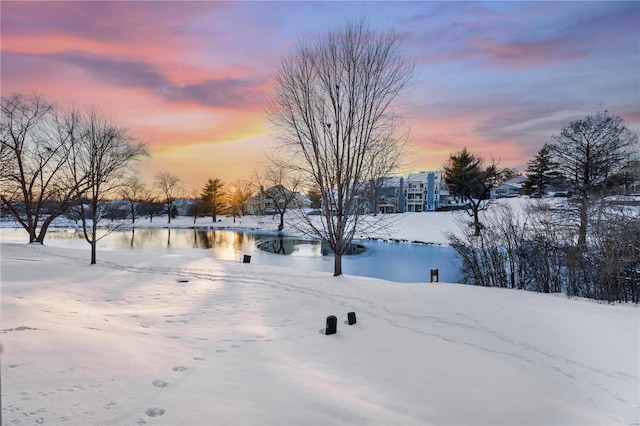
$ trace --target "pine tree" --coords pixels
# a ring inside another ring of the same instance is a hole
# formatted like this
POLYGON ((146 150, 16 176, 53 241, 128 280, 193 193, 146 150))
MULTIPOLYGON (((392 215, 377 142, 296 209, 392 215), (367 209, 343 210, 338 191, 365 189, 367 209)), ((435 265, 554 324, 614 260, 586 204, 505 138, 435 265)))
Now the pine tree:
POLYGON ((557 171, 557 164, 553 159, 550 144, 545 144, 538 152, 532 160, 527 163, 526 174, 527 179, 523 184, 525 194, 530 195, 536 193, 540 198, 545 194, 545 189, 551 184, 557 180, 560 175, 557 171))
POLYGON ((213 222, 217 222, 217 214, 220 213, 224 193, 222 189, 225 183, 218 178, 214 179, 209 178, 202 191, 201 197, 203 205, 202 204, 203 211, 207 212, 212 218, 213 222))
POLYGON ((487 166, 484 165, 482 159, 465 148, 455 153, 450 154, 448 162, 444 167, 444 178, 452 195, 460 199, 469 203, 468 213, 473 219, 474 235, 479 237, 482 226, 479 220, 479 211, 486 210, 490 196, 490 191, 497 183, 501 178, 502 173, 494 162, 487 166))

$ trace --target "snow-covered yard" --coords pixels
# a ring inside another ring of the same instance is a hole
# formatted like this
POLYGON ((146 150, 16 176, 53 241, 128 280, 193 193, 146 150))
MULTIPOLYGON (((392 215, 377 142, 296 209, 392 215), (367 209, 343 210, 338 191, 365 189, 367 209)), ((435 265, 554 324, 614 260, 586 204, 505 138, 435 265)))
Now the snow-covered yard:
POLYGON ((30 245, 2 244, 2 334, 3 420, 6 424, 39 422, 52 424, 358 424, 628 424, 638 420, 638 310, 630 306, 610 306, 556 296, 446 284, 406 285, 352 277, 335 278, 321 273, 302 274, 291 270, 201 258, 198 251, 156 257, 146 252, 103 252, 99 266, 89 267, 83 252, 30 245), (327 314, 339 317, 337 336, 322 335, 327 314), (344 323, 348 311, 357 313, 358 323, 350 327, 344 323))
MULTIPOLYGON (((88 266, 87 250, 1 243, 2 324, 2 424, 137 425, 318 424, 505 424, 632 424, 640 422, 640 313, 634 305, 610 305, 552 295, 449 284, 400 284, 372 279, 312 272, 210 259, 194 248, 164 253, 149 251, 99 251, 98 265, 88 266), (338 317, 338 334, 323 334, 327 315, 338 317), (347 312, 356 312, 357 324, 346 325, 347 312)), ((401 215, 422 225, 412 232, 399 222, 395 238, 439 242, 442 230, 455 229, 452 213, 401 215)), ((237 226, 253 227, 246 217, 237 226)))

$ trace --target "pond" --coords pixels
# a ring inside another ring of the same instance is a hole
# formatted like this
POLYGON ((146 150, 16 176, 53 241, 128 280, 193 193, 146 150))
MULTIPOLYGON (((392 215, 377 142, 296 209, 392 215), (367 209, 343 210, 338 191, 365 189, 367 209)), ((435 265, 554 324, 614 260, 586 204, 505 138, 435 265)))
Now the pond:
MULTIPOLYGON (((117 250, 150 249, 164 251, 178 249, 205 249, 215 258, 223 260, 241 260, 245 254, 251 255, 251 263, 287 267, 307 271, 333 272, 334 259, 325 246, 318 241, 282 236, 275 232, 226 230, 198 228, 194 229, 140 229, 115 231, 98 241, 98 250, 117 250)), ((441 282, 459 282, 459 261, 453 248, 444 246, 364 240, 355 242, 353 252, 358 253, 343 257, 343 274, 377 278, 399 282, 429 282, 429 269, 438 269, 441 282)), ((89 249, 80 232, 71 229, 65 230, 53 229, 48 231, 45 241, 45 245, 89 249)), ((25 242, 26 234, 24 230, 1 229, 0 234, 4 242, 25 242)))

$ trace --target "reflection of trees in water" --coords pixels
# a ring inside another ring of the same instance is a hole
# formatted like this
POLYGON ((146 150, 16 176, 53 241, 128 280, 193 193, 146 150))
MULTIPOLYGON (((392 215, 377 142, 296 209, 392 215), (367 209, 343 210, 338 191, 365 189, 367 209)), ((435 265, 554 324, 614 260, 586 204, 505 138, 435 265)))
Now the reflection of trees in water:
MULTIPOLYGON (((231 230, 193 229, 153 229, 137 228, 128 230, 116 231, 109 235, 109 239, 114 247, 122 249, 154 248, 158 249, 169 248, 201 248, 206 249, 217 248, 242 251, 266 235, 262 234, 245 233, 231 230)), ((57 231, 49 232, 48 237, 61 240, 75 240, 84 238, 81 232, 57 231)), ((285 237, 283 245, 286 252, 290 251, 285 237)))
MULTIPOLYGON (((331 254, 331 250, 327 244, 319 240, 309 240, 290 238, 279 236, 280 237, 262 240, 257 246, 260 250, 276 254, 294 255, 301 256, 326 256, 331 254)), ((345 253, 345 255, 355 255, 360 254, 366 251, 365 246, 355 243, 351 243, 345 253)))
POLYGON ((193 234, 193 247, 196 248, 206 248, 204 249, 212 248, 216 246, 216 238, 217 238, 215 230, 211 231, 211 230, 206 231, 198 230, 194 229, 193 234))
POLYGON ((118 238, 121 247, 138 248, 142 248, 147 246, 156 238, 156 234, 155 230, 145 229, 131 229, 130 231, 116 232, 113 233, 114 237, 118 238))
POLYGON ((234 249, 239 250, 241 250, 243 246, 242 244, 244 239, 244 234, 235 234, 234 237, 234 246, 233 244, 234 249))
POLYGON ((189 241, 190 245, 195 248, 204 248, 227 247, 232 248, 238 251, 242 250, 248 244, 257 239, 254 235, 233 231, 200 230, 194 229, 189 241))

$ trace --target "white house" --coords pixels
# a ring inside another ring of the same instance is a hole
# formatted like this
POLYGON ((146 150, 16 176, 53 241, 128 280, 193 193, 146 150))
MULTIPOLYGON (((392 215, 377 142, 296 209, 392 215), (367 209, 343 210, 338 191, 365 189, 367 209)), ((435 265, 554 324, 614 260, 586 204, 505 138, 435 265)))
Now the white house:
POLYGON ((506 181, 502 184, 491 189, 490 192, 490 198, 492 199, 510 197, 514 197, 518 196, 522 194, 523 184, 527 178, 524 176, 517 176, 506 181))
POLYGON ((264 191, 269 195, 260 194, 250 197, 245 203, 245 207, 247 214, 254 215, 272 215, 277 213, 281 209, 285 208, 285 204, 287 209, 310 208, 311 204, 310 199, 306 196, 297 192, 294 193, 281 185, 277 185, 264 191))

